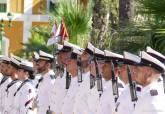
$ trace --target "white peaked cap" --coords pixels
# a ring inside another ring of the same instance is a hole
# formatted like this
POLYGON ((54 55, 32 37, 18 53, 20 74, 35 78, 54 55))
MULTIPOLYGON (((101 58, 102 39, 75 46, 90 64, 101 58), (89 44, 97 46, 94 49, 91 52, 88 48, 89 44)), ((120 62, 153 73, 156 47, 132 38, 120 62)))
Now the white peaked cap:
POLYGON ((115 58, 119 58, 123 59, 124 58, 123 55, 118 54, 107 50, 104 50, 104 53, 106 57, 108 57, 112 58, 110 57, 115 58))
POLYGON ((104 51, 101 50, 97 48, 94 48, 94 52, 96 55, 100 55, 104 56, 104 51))
POLYGON ((82 53, 82 51, 76 48, 75 49, 74 47, 72 52, 78 55, 81 55, 82 53))
POLYGON ((15 66, 19 67, 20 66, 20 62, 16 59, 13 57, 11 57, 10 60, 11 60, 11 64, 13 64, 15 66))
POLYGON ((5 56, 4 56, 0 59, 3 61, 5 61, 10 62, 11 60, 9 57, 5 56))
POLYGON ((89 41, 86 48, 86 49, 91 50, 89 51, 94 52, 94 48, 95 48, 89 41))
POLYGON ((141 62, 141 58, 138 56, 131 53, 125 51, 124 54, 124 59, 131 61, 138 64, 141 62))
POLYGON ((23 60, 21 61, 21 65, 22 65, 33 68, 33 63, 27 60, 23 60))
POLYGON ((146 52, 148 53, 152 56, 164 63, 165 63, 165 56, 164 55, 160 53, 148 46, 147 45, 146 52))
POLYGON ((67 41, 64 41, 64 46, 71 47, 69 48, 73 48, 82 49, 80 47, 67 41))
POLYGON ((141 50, 140 55, 142 59, 142 63, 143 61, 146 65, 147 63, 145 62, 148 62, 149 66, 153 67, 157 69, 159 69, 163 71, 165 71, 165 65, 157 59, 148 54, 144 51, 142 51, 141 50))
POLYGON ((27 71, 33 72, 33 63, 27 60, 22 60, 20 64, 20 68, 23 69, 27 71))
POLYGON ((54 58, 53 55, 52 55, 41 50, 39 52, 40 59, 41 58, 43 57, 53 59, 54 58))
POLYGON ((20 62, 20 61, 23 59, 11 53, 10 56, 11 57, 15 59, 20 62))

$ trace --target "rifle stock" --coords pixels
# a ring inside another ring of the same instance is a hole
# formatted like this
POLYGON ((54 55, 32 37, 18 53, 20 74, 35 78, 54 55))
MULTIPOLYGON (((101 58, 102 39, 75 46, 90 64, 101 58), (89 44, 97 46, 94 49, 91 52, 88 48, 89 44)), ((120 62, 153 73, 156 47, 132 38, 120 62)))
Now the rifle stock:
POLYGON ((78 83, 82 83, 82 73, 81 62, 81 58, 79 56, 77 59, 77 64, 78 76, 78 83))
POLYGON ((128 80, 129 80, 130 90, 131 98, 132 102, 137 101, 138 100, 136 92, 136 82, 133 82, 132 80, 132 76, 130 75, 132 75, 130 71, 129 66, 127 66, 128 80))
POLYGON ((70 77, 69 72, 66 72, 66 89, 70 89, 69 88, 71 81, 71 75, 70 77))
POLYGON ((164 92, 165 94, 165 73, 162 74, 163 82, 164 92))
POLYGON ((94 60, 96 72, 96 77, 97 89, 100 93, 100 96, 103 91, 102 82, 102 78, 99 72, 99 70, 97 60, 95 56, 94 59, 94 60))
POLYGON ((115 98, 115 102, 116 102, 119 96, 118 87, 118 79, 115 75, 114 70, 114 65, 112 61, 111 62, 111 66, 112 80, 112 86, 113 94, 115 98))

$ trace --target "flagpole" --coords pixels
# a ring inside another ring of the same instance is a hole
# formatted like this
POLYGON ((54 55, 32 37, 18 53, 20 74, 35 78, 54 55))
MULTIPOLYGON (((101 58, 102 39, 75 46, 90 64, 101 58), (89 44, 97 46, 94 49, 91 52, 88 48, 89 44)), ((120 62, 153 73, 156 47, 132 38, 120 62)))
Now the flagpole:
MULTIPOLYGON (((56 54, 57 52, 56 41, 53 45, 53 53, 54 59, 53 64, 53 68, 54 74, 56 71, 56 64, 57 60, 56 59, 56 54)), ((57 30, 57 24, 55 19, 54 26, 56 26, 56 32, 54 34, 55 37, 57 30)))

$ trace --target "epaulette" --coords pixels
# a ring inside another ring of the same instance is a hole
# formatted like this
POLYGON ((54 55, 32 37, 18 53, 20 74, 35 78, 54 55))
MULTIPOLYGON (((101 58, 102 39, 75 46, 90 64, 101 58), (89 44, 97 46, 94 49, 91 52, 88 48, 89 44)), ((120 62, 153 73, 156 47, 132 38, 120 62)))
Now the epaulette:
POLYGON ((137 86, 136 89, 136 91, 141 92, 141 87, 137 86))
POLYGON ((155 89, 151 90, 150 91, 150 95, 153 96, 157 96, 158 95, 158 91, 155 89))

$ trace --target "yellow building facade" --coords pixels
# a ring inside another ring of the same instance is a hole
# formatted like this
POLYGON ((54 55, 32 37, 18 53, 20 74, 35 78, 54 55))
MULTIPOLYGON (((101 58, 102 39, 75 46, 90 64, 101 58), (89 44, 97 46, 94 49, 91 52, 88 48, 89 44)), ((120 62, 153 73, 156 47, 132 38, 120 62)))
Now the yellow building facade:
POLYGON ((47 26, 49 23, 49 17, 45 12, 48 12, 49 10, 51 0, 0 0, 0 19, 3 19, 5 24, 4 31, 5 31, 5 35, 4 36, 9 39, 9 52, 15 53, 16 52, 22 48, 22 43, 26 43, 28 42, 28 38, 32 35, 31 34, 29 31, 32 26, 36 26, 43 25, 47 26), (12 27, 9 28, 7 25, 8 21, 9 21, 7 15, 8 12, 12 13, 13 17, 12 18, 12 27), (43 14, 43 10, 44 12, 45 14, 43 14))

